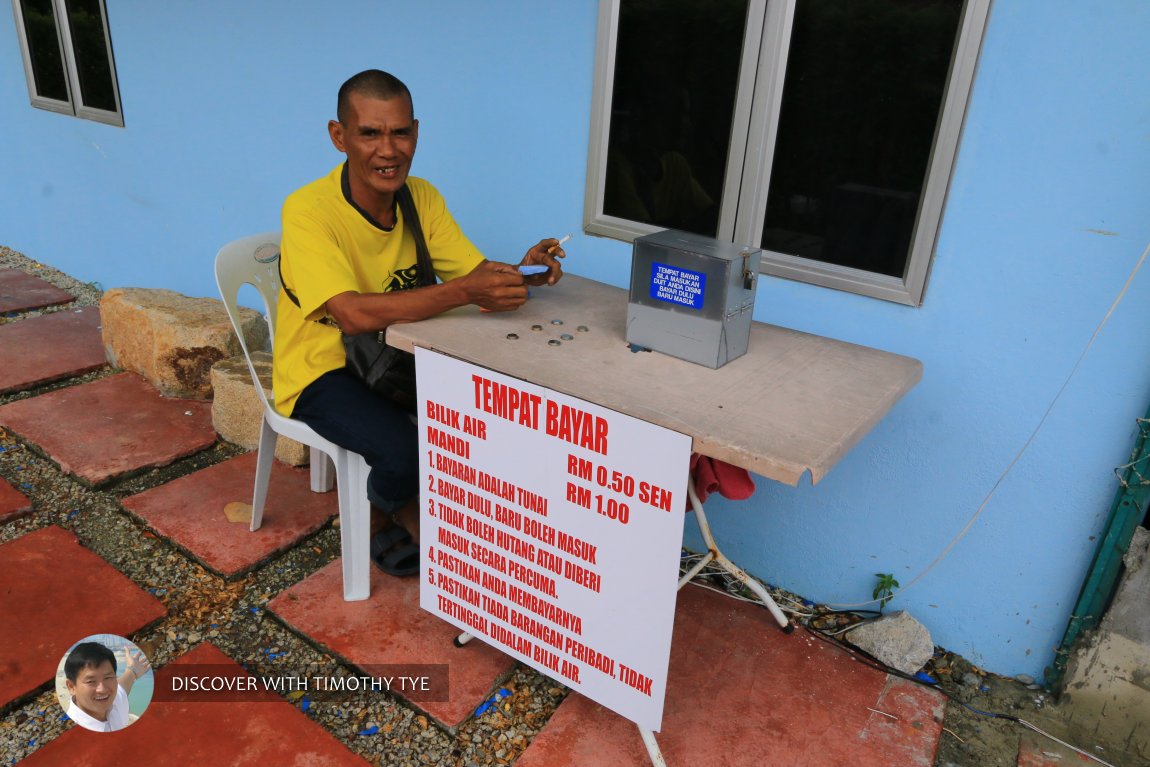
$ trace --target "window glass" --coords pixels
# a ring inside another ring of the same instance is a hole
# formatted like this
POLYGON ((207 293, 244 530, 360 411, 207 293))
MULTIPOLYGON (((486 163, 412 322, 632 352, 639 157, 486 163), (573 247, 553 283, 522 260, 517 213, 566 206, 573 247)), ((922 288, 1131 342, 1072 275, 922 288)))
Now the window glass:
POLYGON ((896 277, 904 274, 961 15, 962 0, 797 0, 761 245, 769 250, 896 277))
POLYGON ((747 0, 716 0, 704 4, 691 0, 625 0, 620 5, 602 213, 633 221, 714 236, 717 228, 731 129, 747 6, 747 0))
POLYGON ((107 37, 100 0, 66 0, 69 26, 79 81, 80 99, 85 106, 111 111, 117 109, 107 37))
POLYGON ((585 231, 626 241, 660 228, 676 228, 763 248, 763 273, 917 306, 921 303, 962 131, 964 117, 992 0, 617 0, 601 0, 586 196, 585 231))
POLYGON ((52 0, 20 0, 21 13, 23 20, 29 55, 31 59, 36 91, 37 96, 62 101, 68 101, 69 97, 64 63, 58 35, 52 0))
POLYGON ((106 17, 105 0, 13 0, 16 25, 31 103, 33 107, 123 127, 114 63, 106 17))

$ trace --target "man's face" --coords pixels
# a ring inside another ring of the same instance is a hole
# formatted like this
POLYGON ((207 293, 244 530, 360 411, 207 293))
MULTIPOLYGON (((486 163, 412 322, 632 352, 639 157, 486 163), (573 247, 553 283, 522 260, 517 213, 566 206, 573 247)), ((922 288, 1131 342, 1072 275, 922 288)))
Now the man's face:
POLYGON ((106 721, 108 713, 111 709, 116 697, 118 682, 113 665, 105 660, 100 666, 86 666, 79 672, 75 681, 66 680, 66 686, 80 708, 93 717, 101 721, 106 721))
POLYGON ((393 194, 405 183, 417 145, 418 121, 413 118, 411 100, 404 95, 385 100, 354 93, 349 96, 346 123, 332 120, 329 124, 329 133, 336 148, 347 155, 351 193, 357 203, 369 210, 380 204, 390 204, 393 194))

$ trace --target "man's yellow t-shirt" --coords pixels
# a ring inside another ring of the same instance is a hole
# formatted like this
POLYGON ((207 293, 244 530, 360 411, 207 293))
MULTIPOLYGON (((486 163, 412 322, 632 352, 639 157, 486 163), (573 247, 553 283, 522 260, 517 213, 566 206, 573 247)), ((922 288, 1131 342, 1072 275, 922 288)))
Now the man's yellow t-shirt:
MULTIPOLYGON (((343 164, 324 177, 292 193, 284 203, 282 218, 281 270, 285 286, 291 289, 300 303, 298 308, 282 291, 278 302, 274 349, 273 382, 277 412, 289 416, 302 389, 325 373, 345 366, 345 356, 338 328, 320 323, 328 299, 343 292, 377 293, 416 287, 416 246, 397 208, 395 227, 385 231, 372 217, 351 202, 343 164)), ((425 180, 409 176, 407 180, 437 276, 444 282, 467 274, 484 260, 484 256, 462 233, 437 190, 425 180)))

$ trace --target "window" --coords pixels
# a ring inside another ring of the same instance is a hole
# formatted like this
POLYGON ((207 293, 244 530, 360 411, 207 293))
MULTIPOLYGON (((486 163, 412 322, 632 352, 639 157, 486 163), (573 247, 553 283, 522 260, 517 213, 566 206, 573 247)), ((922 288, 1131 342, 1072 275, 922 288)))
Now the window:
POLYGON ((601 0, 585 219, 586 231, 626 240, 664 228, 677 228, 764 248, 763 272, 912 305, 921 303, 990 0, 601 0))
POLYGON ((104 0, 12 0, 32 106, 119 126, 123 125, 104 0))

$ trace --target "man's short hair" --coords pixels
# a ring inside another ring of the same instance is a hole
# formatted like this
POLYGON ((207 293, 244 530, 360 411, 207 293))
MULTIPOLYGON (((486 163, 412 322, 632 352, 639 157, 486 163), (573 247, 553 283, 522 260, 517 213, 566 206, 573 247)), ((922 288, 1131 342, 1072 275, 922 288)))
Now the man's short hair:
POLYGON ((414 108, 409 89, 402 81, 389 73, 376 69, 369 69, 352 76, 339 88, 337 103, 337 117, 341 123, 345 123, 347 116, 349 96, 354 93, 373 98, 387 100, 400 96, 406 96, 412 103, 412 110, 414 116, 414 108))
POLYGON ((69 654, 64 666, 65 675, 68 680, 74 683, 82 670, 87 667, 98 668, 106 661, 110 662, 114 673, 117 667, 115 655, 108 647, 96 642, 84 642, 77 645, 69 654))

